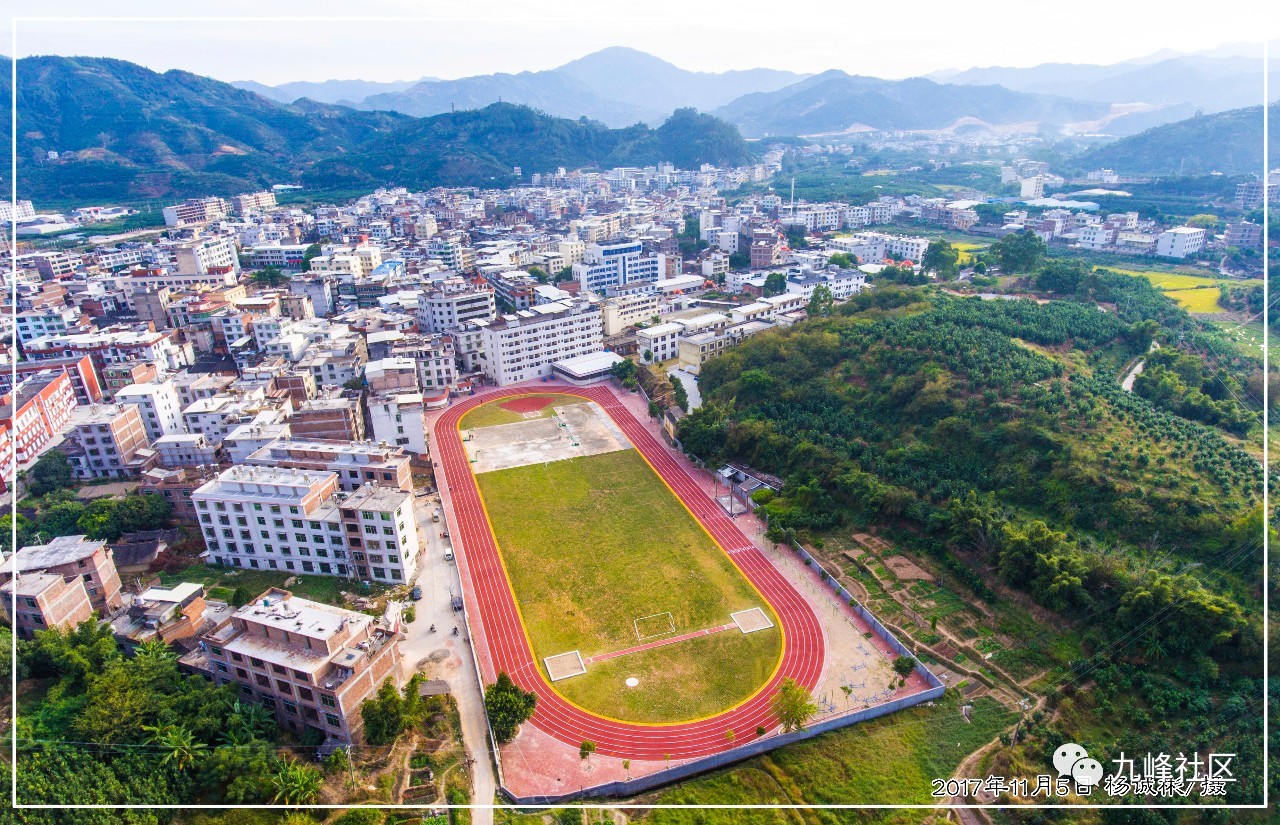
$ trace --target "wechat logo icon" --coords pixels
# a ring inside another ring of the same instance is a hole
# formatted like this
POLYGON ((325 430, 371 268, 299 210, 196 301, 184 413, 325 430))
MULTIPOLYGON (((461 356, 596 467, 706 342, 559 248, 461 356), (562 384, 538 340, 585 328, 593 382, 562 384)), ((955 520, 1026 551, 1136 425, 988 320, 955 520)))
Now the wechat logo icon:
POLYGON ((1091 787, 1099 783, 1103 777, 1103 769, 1101 763, 1091 758, 1083 747, 1074 743, 1068 743, 1061 745, 1053 754, 1053 764, 1061 776, 1070 776, 1080 785, 1091 787))

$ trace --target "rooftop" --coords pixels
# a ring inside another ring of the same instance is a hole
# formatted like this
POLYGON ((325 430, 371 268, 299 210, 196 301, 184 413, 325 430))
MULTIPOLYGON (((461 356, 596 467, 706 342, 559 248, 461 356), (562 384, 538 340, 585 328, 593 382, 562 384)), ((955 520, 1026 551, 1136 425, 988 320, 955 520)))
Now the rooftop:
POLYGON ((92 541, 83 535, 58 536, 45 545, 30 545, 21 549, 0 565, 0 573, 13 573, 15 562, 19 572, 45 569, 81 560, 90 556, 106 546, 106 542, 102 540, 92 541))

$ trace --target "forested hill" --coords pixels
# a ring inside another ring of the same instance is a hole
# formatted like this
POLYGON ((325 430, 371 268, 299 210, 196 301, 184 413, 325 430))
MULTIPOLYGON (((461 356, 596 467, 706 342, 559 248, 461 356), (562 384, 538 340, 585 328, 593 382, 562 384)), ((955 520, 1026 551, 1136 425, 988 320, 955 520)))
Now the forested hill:
POLYGON ((837 307, 833 314, 749 340, 706 364, 699 379, 705 404, 686 419, 679 433, 685 448, 709 461, 736 459, 787 479, 783 493, 764 504, 775 534, 788 530, 813 538, 854 525, 896 525, 917 549, 931 554, 981 595, 995 578, 1026 592, 1049 609, 1075 616, 1118 598, 1117 612, 1136 620, 1156 609, 1174 613, 1151 630, 1172 657, 1207 651, 1225 661, 1259 649, 1256 571, 1261 564, 1260 542, 1248 543, 1251 531, 1259 533, 1261 468, 1229 430, 1258 437, 1260 414, 1248 401, 1262 381, 1259 362, 1233 353, 1209 357, 1182 352, 1198 369, 1178 364, 1182 396, 1152 402, 1119 387, 1125 365, 1148 349, 1154 336, 1175 350, 1177 341, 1207 343, 1217 334, 1199 326, 1143 280, 1107 273, 1078 273, 1046 284, 1071 293, 1072 301, 985 300, 951 297, 934 290, 877 289, 837 307), (1174 547, 1158 566, 1135 550, 1155 537, 1174 547), (1203 395, 1220 417, 1199 416, 1203 402, 1182 406, 1203 395), (1226 570, 1214 565, 1226 557, 1236 565, 1226 570), (1170 592, 1180 594, 1176 606, 1163 602, 1170 592))
MULTIPOLYGON (((1217 173, 1236 175, 1260 172, 1263 166, 1263 110, 1260 105, 1191 118, 1159 126, 1102 146, 1073 159, 1074 166, 1081 170, 1113 168, 1127 173, 1172 176, 1190 176, 1217 173)), ((1273 158, 1280 155, 1280 130, 1272 129, 1270 135, 1270 153, 1273 158)), ((1270 119, 1274 123, 1280 114, 1280 104, 1271 104, 1270 119)))
MULTIPOLYGON (((155 72, 120 59, 45 57, 22 58, 18 65, 18 149, 19 197, 117 201, 133 199, 233 194, 277 183, 299 183, 309 187, 401 185, 507 185, 518 181, 512 169, 520 165, 523 174, 567 168, 607 168, 614 165, 650 165, 666 159, 682 166, 744 164, 751 156, 736 127, 690 109, 677 110, 662 126, 612 129, 594 121, 555 118, 522 106, 495 104, 483 109, 418 118, 300 100, 287 105, 221 82, 182 71, 155 72)), ((0 59, 0 94, 9 95, 10 61, 0 59)), ((1 128, 8 132, 9 107, 3 107, 1 128)))

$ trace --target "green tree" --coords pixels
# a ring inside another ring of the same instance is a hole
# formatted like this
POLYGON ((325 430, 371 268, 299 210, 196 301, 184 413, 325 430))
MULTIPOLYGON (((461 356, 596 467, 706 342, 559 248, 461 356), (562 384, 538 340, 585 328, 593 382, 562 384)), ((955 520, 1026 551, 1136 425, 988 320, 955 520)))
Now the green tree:
POLYGON ((990 253, 998 262, 1005 273, 1012 274, 1030 272, 1036 269, 1047 255, 1047 246, 1033 230, 1023 230, 1007 235, 990 246, 990 253))
POLYGON ((624 358, 612 366, 610 371, 612 376, 621 382, 625 384, 629 381, 636 379, 637 373, 636 363, 628 358, 624 358))
POLYGON ((288 277, 277 267, 273 266, 266 266, 251 276, 251 280, 259 286, 272 287, 278 286, 288 281, 288 277))
POLYGON ((495 683, 486 687, 484 698, 485 708, 494 737, 500 743, 510 742, 520 725, 531 718, 536 706, 536 696, 533 692, 520 689, 505 672, 500 672, 495 683))
POLYGON ((917 663, 916 659, 912 656, 907 654, 903 654, 894 659, 892 666, 894 671, 900 676, 904 678, 908 677, 914 670, 917 663))
POLYGON ((574 273, 571 265, 564 267, 558 271, 555 277, 555 282, 558 283, 574 280, 574 273))
POLYGON ((673 398, 677 406, 684 412, 688 412, 688 398, 687 391, 679 377, 669 372, 667 378, 672 387, 673 393, 673 398))
POLYGON ((844 252, 839 252, 831 255, 828 259, 828 264, 843 269, 850 269, 855 267, 859 264, 857 257, 844 252))
POLYGON ((180 725, 167 725, 163 726, 144 726, 142 729, 153 735, 146 742, 159 750, 161 761, 173 765, 181 772, 186 772, 195 765, 197 758, 208 746, 195 740, 191 732, 180 725))
POLYGON ((786 277, 784 273, 780 272, 773 272, 767 275, 762 291, 765 297, 778 295, 786 291, 786 277))
POLYGON ((591 755, 596 752, 596 746, 594 742, 585 739, 580 746, 580 758, 589 762, 591 755))
POLYGON ((936 239, 929 244, 921 261, 922 270, 935 272, 939 280, 952 280, 959 273, 959 250, 950 243, 944 239, 936 239))
POLYGON ((394 741, 404 728, 405 722, 405 700, 389 677, 381 686, 375 697, 367 700, 361 705, 361 713, 365 728, 365 736, 370 744, 379 745, 388 744, 394 741))
POLYGON ((809 691, 788 677, 784 679, 777 692, 771 700, 771 708, 783 728, 784 732, 790 732, 804 728, 805 723, 817 713, 819 707, 813 701, 809 691))
POLYGON ((551 281, 545 269, 537 266, 531 266, 525 271, 541 284, 547 284, 551 281))
POLYGON ((313 243, 307 247, 303 255, 300 266, 300 272, 306 272, 310 271, 312 259, 321 255, 322 251, 321 245, 317 243, 313 243))
POLYGON ((32 495, 39 496, 71 485, 73 478, 73 472, 66 455, 58 450, 51 450, 40 457, 27 473, 27 487, 32 495))
POLYGON ((814 290, 807 307, 807 313, 810 318, 826 317, 830 315, 835 305, 834 299, 830 289, 825 285, 818 285, 814 290))

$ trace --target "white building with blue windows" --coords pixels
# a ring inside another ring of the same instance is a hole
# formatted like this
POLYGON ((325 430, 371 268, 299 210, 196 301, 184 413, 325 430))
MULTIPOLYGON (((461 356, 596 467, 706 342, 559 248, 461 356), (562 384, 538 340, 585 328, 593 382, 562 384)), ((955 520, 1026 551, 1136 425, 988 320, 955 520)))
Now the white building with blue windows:
POLYGON ((625 286, 640 281, 658 281, 664 273, 664 255, 645 255, 641 241, 622 241, 613 243, 587 245, 582 262, 573 265, 574 278, 580 283, 583 289, 602 294, 609 288, 625 286))

